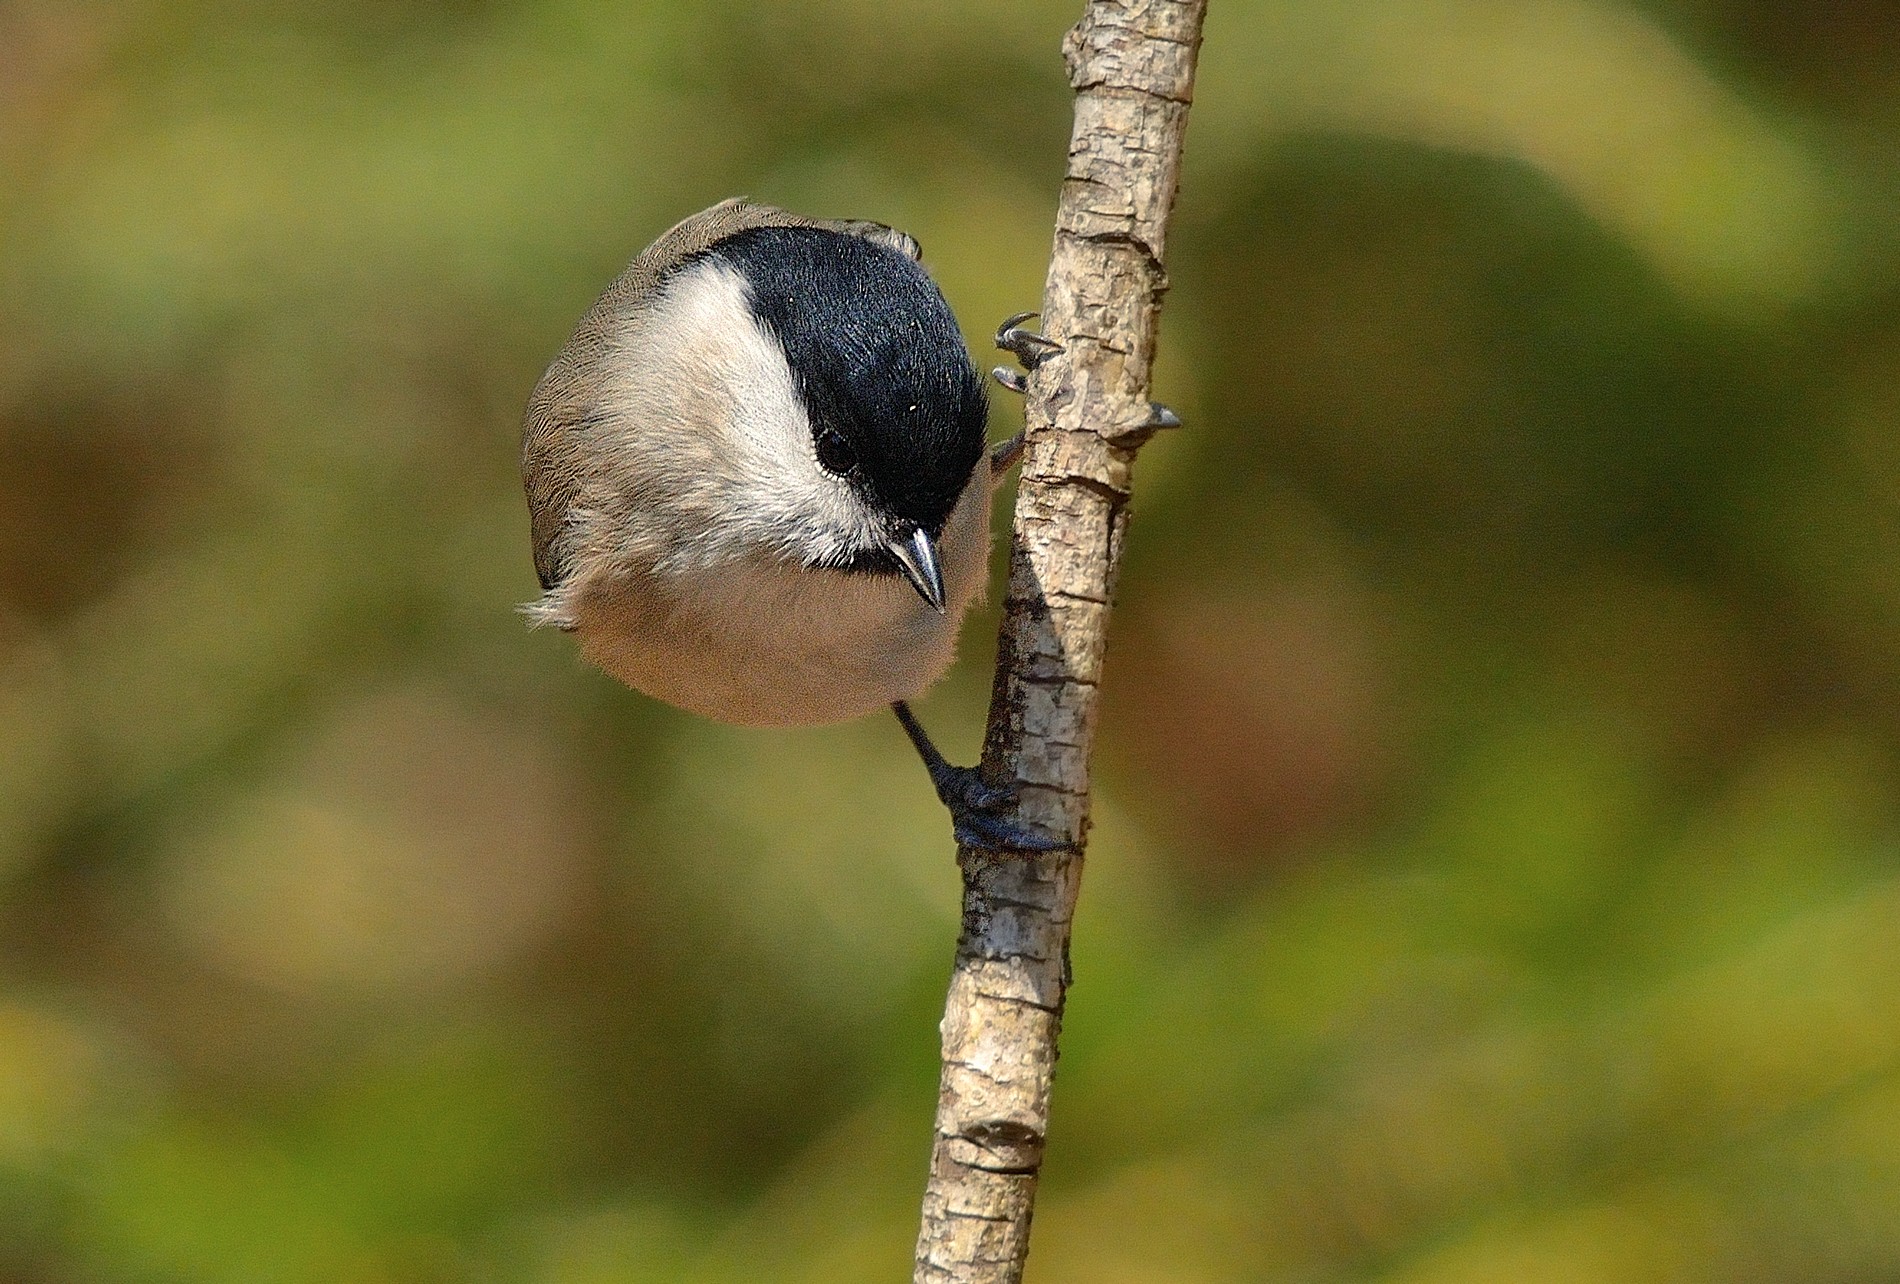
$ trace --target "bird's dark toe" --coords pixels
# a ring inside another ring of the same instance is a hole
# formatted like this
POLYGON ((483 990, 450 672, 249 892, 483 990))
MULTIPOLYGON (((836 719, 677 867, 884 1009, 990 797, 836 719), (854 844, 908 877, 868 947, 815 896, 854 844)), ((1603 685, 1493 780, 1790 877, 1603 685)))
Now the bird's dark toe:
POLYGON ((953 814, 953 832, 956 842, 961 846, 993 851, 1004 850, 1041 852, 1057 850, 1067 845, 1062 841, 1035 831, 1018 821, 984 812, 973 812, 960 819, 953 814))
POLYGON ((1022 322, 1039 315, 1031 310, 1011 316, 1000 325, 995 335, 995 343, 998 348, 1015 356, 1025 369, 1032 372, 1045 361, 1064 350, 1061 344, 1038 333, 1022 328, 1022 322))
POLYGON ((956 839, 960 845, 989 851, 1008 850, 1043 852, 1068 847, 1068 842, 1038 832, 1006 813, 1014 811, 1017 799, 1014 787, 987 782, 977 768, 953 765, 938 751, 910 709, 906 700, 893 702, 892 709, 923 761, 938 797, 950 812, 956 839))
POLYGON ((1061 840, 1041 833, 1006 813, 1014 809, 1017 799, 1014 788, 987 783, 976 768, 950 767, 936 776, 937 791, 951 815, 956 840, 960 845, 989 850, 1051 851, 1067 845, 1061 840))
POLYGON ((1024 451, 1026 441, 1025 432, 1019 431, 1006 440, 992 444, 990 451, 990 464, 993 478, 998 478, 1018 462, 1024 451))

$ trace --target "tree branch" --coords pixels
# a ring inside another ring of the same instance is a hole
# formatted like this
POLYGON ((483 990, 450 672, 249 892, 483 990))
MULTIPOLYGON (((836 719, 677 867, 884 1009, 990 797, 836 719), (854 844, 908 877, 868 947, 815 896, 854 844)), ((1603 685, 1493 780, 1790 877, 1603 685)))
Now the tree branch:
POLYGON ((1206 0, 1093 0, 1062 46, 1076 96, 1075 119, 1042 312, 1044 332, 1065 348, 1028 377, 1027 443, 1014 518, 1010 575, 983 764, 987 777, 1018 782, 1024 819, 1073 841, 1074 848, 1034 857, 962 848, 963 923, 942 1026, 943 1064, 934 1149, 917 1250, 915 1284, 1018 1284, 1027 1255, 1031 1214, 1044 1148, 1057 1038, 1069 978, 1068 949, 1088 827, 1089 765, 1107 621, 1126 524, 1131 468, 1136 450, 1160 424, 1148 394, 1162 292, 1165 235, 1176 187, 1206 0))

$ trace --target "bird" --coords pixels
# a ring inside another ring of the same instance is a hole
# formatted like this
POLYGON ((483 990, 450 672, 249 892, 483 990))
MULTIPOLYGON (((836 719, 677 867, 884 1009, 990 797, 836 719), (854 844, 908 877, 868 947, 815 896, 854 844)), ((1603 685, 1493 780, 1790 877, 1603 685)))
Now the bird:
MULTIPOLYGON (((916 240, 877 221, 811 218, 747 199, 729 199, 683 219, 642 251, 587 310, 534 389, 524 409, 521 464, 541 597, 524 608, 531 622, 573 633, 585 659, 637 691, 710 720, 757 727, 836 723, 890 708, 921 758, 961 845, 984 849, 1053 850, 1063 843, 1014 818, 1015 790, 945 760, 908 706, 952 666, 960 623, 987 587, 991 490, 1021 451, 1021 436, 990 446, 986 389, 916 240)), ((1026 312, 999 327, 998 342, 1032 369, 1060 346, 1022 327, 1026 312)))

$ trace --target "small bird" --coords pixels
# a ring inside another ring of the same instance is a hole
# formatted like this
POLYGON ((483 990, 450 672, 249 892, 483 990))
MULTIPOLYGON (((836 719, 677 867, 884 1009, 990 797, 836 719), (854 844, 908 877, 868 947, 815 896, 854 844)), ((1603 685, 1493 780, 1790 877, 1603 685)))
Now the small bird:
MULTIPOLYGON (((1020 437, 988 449, 986 389, 913 238, 876 222, 813 219, 762 204, 730 199, 683 220, 645 249, 588 310, 535 389, 524 413, 522 468, 542 597, 526 609, 532 621, 575 633, 586 659, 645 694, 717 721, 759 726, 833 723, 890 706, 925 763, 961 844, 1043 851, 1062 845, 1010 818, 1014 793, 942 758, 907 705, 951 666, 961 619, 986 589, 992 484, 1020 451, 1020 437)), ((1006 322, 997 339, 1032 367, 1057 345, 1016 327, 1029 314, 1006 322)))

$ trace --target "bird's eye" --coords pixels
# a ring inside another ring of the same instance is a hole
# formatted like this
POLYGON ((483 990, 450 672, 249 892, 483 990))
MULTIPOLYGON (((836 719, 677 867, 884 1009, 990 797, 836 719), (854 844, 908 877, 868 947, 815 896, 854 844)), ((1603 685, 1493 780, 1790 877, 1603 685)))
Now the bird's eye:
POLYGON ((857 467, 858 461, 856 453, 848 441, 835 429, 827 428, 819 432, 814 440, 818 462, 828 471, 840 475, 847 474, 857 467))

